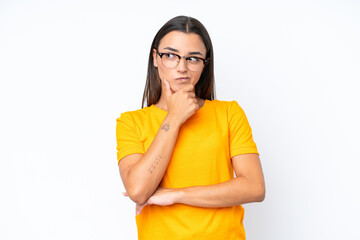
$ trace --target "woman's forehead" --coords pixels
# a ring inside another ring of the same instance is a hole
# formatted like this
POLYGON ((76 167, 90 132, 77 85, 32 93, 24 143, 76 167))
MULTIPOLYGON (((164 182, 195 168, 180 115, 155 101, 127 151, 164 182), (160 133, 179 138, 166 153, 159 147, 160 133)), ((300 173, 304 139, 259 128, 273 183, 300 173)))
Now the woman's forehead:
POLYGON ((199 51, 205 54, 206 52, 206 48, 201 38, 198 34, 194 33, 186 33, 179 31, 171 31, 162 38, 159 44, 159 49, 164 50, 162 49, 169 48, 175 49, 181 52, 192 52, 199 51))

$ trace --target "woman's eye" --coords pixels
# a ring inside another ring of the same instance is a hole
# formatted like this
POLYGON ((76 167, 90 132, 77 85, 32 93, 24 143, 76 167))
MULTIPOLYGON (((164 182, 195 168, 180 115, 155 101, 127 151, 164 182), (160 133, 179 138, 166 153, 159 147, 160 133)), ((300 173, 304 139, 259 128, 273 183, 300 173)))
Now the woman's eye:
POLYGON ((166 53, 165 56, 169 59, 173 59, 177 57, 173 54, 171 53, 166 53))
POLYGON ((188 57, 188 61, 195 63, 199 61, 200 59, 197 57, 188 57))

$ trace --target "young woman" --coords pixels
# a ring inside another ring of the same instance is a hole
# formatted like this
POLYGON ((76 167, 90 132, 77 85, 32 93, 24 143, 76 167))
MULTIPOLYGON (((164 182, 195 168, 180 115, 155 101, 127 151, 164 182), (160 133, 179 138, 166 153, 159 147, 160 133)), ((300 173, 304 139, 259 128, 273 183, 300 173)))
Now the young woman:
POLYGON ((213 48, 210 38, 204 26, 197 20, 191 17, 179 16, 167 22, 156 35, 151 46, 149 58, 147 79, 143 99, 143 108, 136 111, 124 112, 117 120, 117 129, 116 129, 119 171, 126 190, 124 194, 136 203, 136 220, 139 239, 173 239, 203 239, 220 240, 246 239, 243 225, 244 209, 240 204, 263 201, 265 194, 265 187, 261 164, 256 146, 253 140, 251 129, 243 111, 236 101, 224 101, 214 100, 213 48))

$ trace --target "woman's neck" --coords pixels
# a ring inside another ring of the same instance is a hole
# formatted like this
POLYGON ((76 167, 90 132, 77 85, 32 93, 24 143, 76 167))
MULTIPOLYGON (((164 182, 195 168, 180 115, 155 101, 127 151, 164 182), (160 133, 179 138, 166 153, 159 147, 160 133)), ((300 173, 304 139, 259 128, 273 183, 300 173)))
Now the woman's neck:
MULTIPOLYGON (((155 104, 154 105, 159 108, 163 110, 168 111, 167 102, 165 96, 162 94, 158 102, 155 104)), ((197 98, 197 102, 199 105, 199 109, 204 105, 205 101, 205 100, 198 97, 195 98, 197 98)))

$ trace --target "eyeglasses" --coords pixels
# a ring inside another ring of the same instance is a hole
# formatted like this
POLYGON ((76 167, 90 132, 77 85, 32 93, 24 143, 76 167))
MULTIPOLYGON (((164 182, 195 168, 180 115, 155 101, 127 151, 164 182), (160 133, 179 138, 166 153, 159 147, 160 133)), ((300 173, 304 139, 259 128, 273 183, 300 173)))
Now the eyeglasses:
POLYGON ((194 72, 201 71, 206 64, 208 63, 209 59, 205 59, 198 57, 194 56, 184 57, 186 56, 181 56, 177 54, 173 53, 161 53, 157 52, 161 59, 162 64, 166 67, 169 68, 175 68, 179 63, 182 57, 186 60, 186 65, 189 70, 194 72))

